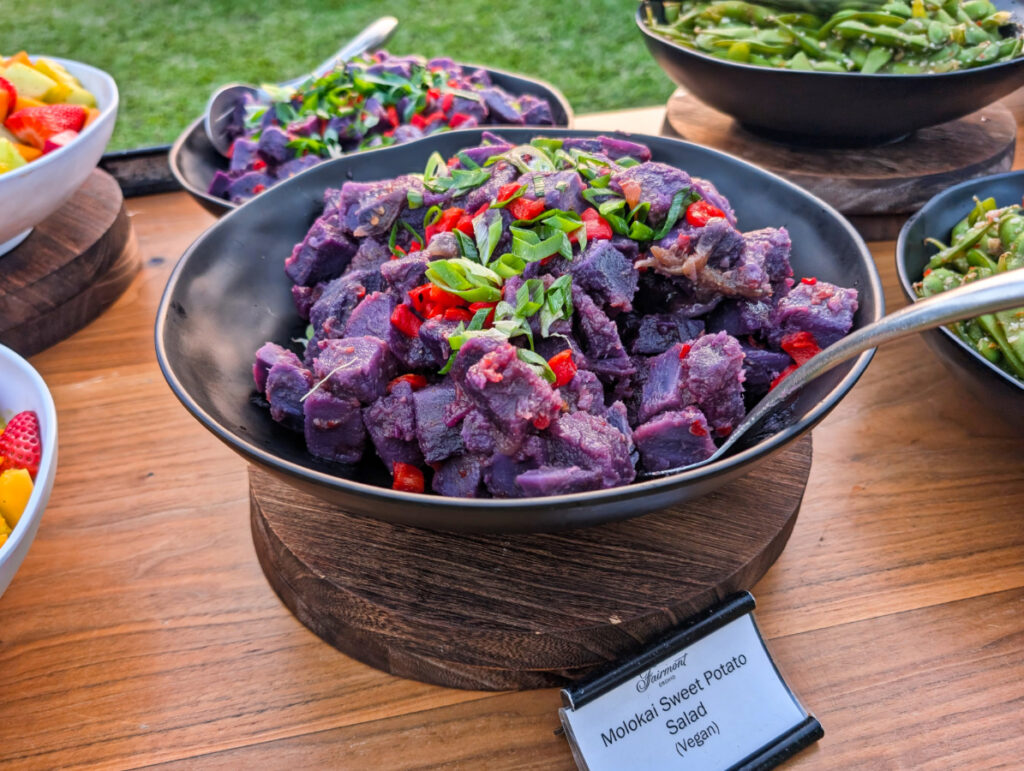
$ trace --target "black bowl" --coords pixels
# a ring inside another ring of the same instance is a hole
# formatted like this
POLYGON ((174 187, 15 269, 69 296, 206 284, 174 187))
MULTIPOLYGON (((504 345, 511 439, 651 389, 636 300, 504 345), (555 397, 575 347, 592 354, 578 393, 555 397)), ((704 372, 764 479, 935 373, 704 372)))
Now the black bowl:
MULTIPOLYGON (((910 301, 918 300, 912 284, 921 279, 923 271, 935 248, 923 243, 926 236, 946 241, 953 226, 971 211, 974 196, 981 198, 994 197, 999 207, 1021 202, 1024 193, 1024 170, 1005 173, 971 180, 952 187, 933 198, 904 224, 898 238, 896 253, 896 265, 902 290, 910 301)), ((1024 428, 1024 382, 990 362, 962 341, 947 328, 942 327, 922 333, 927 344, 954 376, 960 380, 978 401, 1004 418, 1024 428)))
MULTIPOLYGON (((714 108, 733 117, 747 129, 773 139, 799 144, 826 146, 861 146, 891 142, 916 130, 963 117, 1003 97, 1024 84, 1024 58, 948 73, 911 75, 811 72, 771 68, 724 60, 680 45, 657 35, 646 27, 642 3, 634 17, 651 54, 666 73, 677 83, 714 108)), ((1020 11, 1023 6, 1015 0, 996 0, 995 4, 1003 9, 1020 11)))
MULTIPOLYGON (((229 201, 207 193, 216 171, 228 171, 229 160, 214 149, 207 136, 203 126, 203 116, 199 116, 177 139, 169 152, 169 163, 172 173, 184 189, 210 213, 218 217, 239 206, 229 201)), ((553 86, 545 82, 508 72, 464 63, 463 68, 468 73, 482 68, 487 72, 495 85, 514 95, 530 94, 545 99, 550 103, 556 126, 571 126, 573 118, 572 109, 563 94, 553 86)))
MULTIPOLYGON (((159 363, 173 391, 194 416, 235 451, 294 485, 359 515, 434 529, 460 531, 538 531, 593 524, 643 514, 705 494, 750 470, 805 432, 828 413, 855 383, 871 358, 870 352, 818 379, 802 393, 794 406, 798 420, 790 427, 741 452, 701 468, 661 479, 588 493, 514 500, 466 499, 392 491, 384 465, 374 460, 354 469, 318 460, 307 452, 302 437, 274 424, 267 410, 255 402, 251 370, 254 352, 265 340, 284 342, 303 335, 305 323, 296 315, 282 261, 320 213, 323 191, 348 179, 374 180, 422 170, 433 150, 447 156, 479 142, 483 130, 476 129, 436 135, 385 150, 350 156, 321 164, 257 197, 217 222, 186 251, 169 280, 157 314, 156 346, 159 363)), ((861 297, 855 328, 876 320, 884 313, 880 280, 868 249, 856 231, 833 208, 790 183, 731 156, 685 142, 657 137, 635 136, 650 147, 654 158, 712 180, 734 205, 744 229, 786 225, 792 235, 794 272, 858 289, 861 297)), ((537 136, 597 136, 599 132, 564 130, 508 129, 497 132, 518 144, 537 136)))

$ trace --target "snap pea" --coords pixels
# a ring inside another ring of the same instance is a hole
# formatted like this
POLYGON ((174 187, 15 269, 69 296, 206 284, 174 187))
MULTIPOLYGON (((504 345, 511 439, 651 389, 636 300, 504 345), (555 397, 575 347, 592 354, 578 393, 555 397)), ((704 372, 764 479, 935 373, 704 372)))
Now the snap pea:
POLYGON ((868 74, 877 72, 891 60, 893 53, 891 48, 876 45, 869 50, 864 61, 860 66, 861 72, 868 74))
POLYGON ((870 26, 860 22, 850 20, 839 23, 834 31, 847 38, 862 38, 879 45, 886 45, 901 48, 911 48, 918 51, 925 51, 929 46, 928 39, 923 35, 906 34, 896 29, 883 26, 870 26))

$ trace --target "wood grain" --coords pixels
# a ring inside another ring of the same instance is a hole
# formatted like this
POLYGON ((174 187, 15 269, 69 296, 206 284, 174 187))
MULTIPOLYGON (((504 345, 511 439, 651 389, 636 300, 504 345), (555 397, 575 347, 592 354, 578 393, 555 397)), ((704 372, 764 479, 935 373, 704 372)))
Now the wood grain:
MULTIPOLYGON (((145 267, 107 311, 75 335, 32 359, 53 390, 60 418, 60 467, 51 501, 25 563, 0 601, 0 768, 129 768, 164 762, 202 768, 572 768, 565 740, 556 736, 558 695, 551 689, 505 693, 445 689, 387 675, 336 652, 295 620, 264 579, 252 550, 245 465, 184 412, 162 380, 153 355, 152 332, 156 304, 176 258, 213 219, 182 193, 128 200, 145 267)), ((754 588, 758 620, 788 678, 827 730, 822 742, 787 764, 801 769, 1014 768, 1024 754, 1022 649, 1024 576, 1022 439, 959 386, 919 339, 907 339, 882 348, 856 387, 814 432, 814 461, 798 521, 783 555, 754 588)), ((872 244, 891 310, 902 305, 889 244, 872 244)), ((628 130, 653 114, 642 110, 590 127, 628 130)))
POLYGON ((27 240, 0 259, 0 342, 27 356, 40 352, 86 325, 104 310, 127 288, 140 266, 140 258, 119 186, 106 172, 95 170, 83 185, 61 209, 35 228, 27 240))
MULTIPOLYGON (((910 215, 943 189, 964 180, 1009 170, 1013 159, 1016 140, 1016 121, 1007 106, 997 103, 958 120, 917 131, 905 139, 878 147, 847 149, 808 148, 785 145, 752 134, 723 113, 714 110, 680 89, 669 99, 667 113, 670 126, 685 139, 736 155, 786 178, 827 201, 846 216, 882 215, 886 220, 894 214, 910 215)), ((886 236, 895 239, 900 224, 886 236)))
POLYGON ((392 674, 451 687, 491 690, 564 686, 598 667, 631 655, 687 617, 733 592, 749 589, 779 556, 793 528, 811 463, 811 441, 808 435, 736 482, 700 500, 640 518, 560 533, 495 536, 440 533, 352 516, 290 486, 257 467, 250 467, 251 523, 256 550, 265 574, 279 596, 304 624, 341 651, 392 674))

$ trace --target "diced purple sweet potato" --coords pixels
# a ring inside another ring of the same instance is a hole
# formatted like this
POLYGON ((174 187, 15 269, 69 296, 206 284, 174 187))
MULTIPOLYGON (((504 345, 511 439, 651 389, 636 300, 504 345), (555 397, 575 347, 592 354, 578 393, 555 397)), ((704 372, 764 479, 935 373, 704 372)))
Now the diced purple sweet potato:
POLYGON ((450 382, 444 382, 436 385, 430 385, 413 393, 413 399, 417 438, 424 460, 432 464, 463 453, 464 449, 459 424, 449 425, 449 407, 456 399, 456 389, 450 382))
POLYGON ((256 387, 261 394, 265 394, 267 378, 270 370, 275 364, 282 362, 302 369, 302 363, 295 353, 273 342, 267 342, 257 350, 253 367, 253 374, 256 387))
POLYGON ((717 189, 713 183, 708 180, 701 178, 693 177, 691 181, 693 189, 703 200, 719 209, 725 213, 727 221, 734 226, 738 225, 736 215, 729 202, 717 189))
POLYGON ((655 226, 661 225, 665 220, 671 206, 673 198, 679 192, 686 193, 693 187, 690 175, 679 169, 657 162, 648 162, 621 170, 612 175, 608 188, 624 194, 626 188, 639 187, 639 201, 651 203, 651 207, 648 216, 648 224, 655 226))
POLYGON ((590 241, 585 251, 573 259, 570 270, 574 286, 577 285, 587 292, 595 301, 601 304, 606 312, 619 312, 632 310, 632 301, 638 286, 638 273, 634 268, 632 262, 607 240, 590 241))
POLYGON ((271 366, 266 376, 266 397, 270 405, 270 413, 274 420, 296 431, 302 431, 304 421, 302 400, 313 384, 311 373, 287 357, 282 357, 271 366))
POLYGON ((570 412, 583 411, 599 415, 603 415, 605 411, 603 386, 598 378, 593 372, 579 368, 573 378, 566 384, 559 388, 559 392, 566 401, 570 412))
POLYGON ((601 472, 595 469, 584 469, 577 466, 561 467, 544 466, 524 472, 516 477, 515 483, 527 497, 559 495, 600 489, 602 485, 601 472))
POLYGON ((484 88, 477 92, 488 109, 490 122, 514 125, 523 125, 524 121, 516 105, 516 97, 500 89, 494 88, 484 88))
POLYGON ((635 328, 634 335, 630 344, 630 352, 635 355, 656 355, 662 353, 675 343, 688 341, 694 339, 704 332, 704 321, 690 318, 680 313, 667 313, 665 314, 651 314, 641 316, 635 328))
POLYGON ((261 191, 273 185, 275 181, 270 175, 263 172, 254 171, 245 173, 231 181, 228 186, 227 193, 229 200, 235 203, 241 203, 251 198, 261 191))
POLYGON ((808 332, 812 334, 820 347, 825 348, 844 336, 851 329, 854 315, 858 307, 858 294, 856 289, 845 289, 823 281, 808 283, 802 281, 794 286, 785 297, 780 300, 772 318, 772 330, 768 336, 773 345, 779 345, 784 336, 798 332, 808 332))
MULTIPOLYGON (((349 270, 346 274, 323 285, 319 296, 310 308, 309 319, 316 332, 327 332, 326 337, 342 335, 350 314, 368 293, 378 291, 383 287, 379 272, 367 270, 349 270), (325 331, 328 321, 330 329, 325 331)), ((325 335, 320 335, 317 339, 322 339, 325 335)))
POLYGON ((348 317, 344 332, 344 337, 352 337, 369 336, 383 339, 387 339, 391 326, 390 317, 396 304, 395 300, 390 295, 380 292, 373 292, 365 296, 348 317))
POLYGON ((428 264, 427 257, 419 251, 408 256, 382 263, 380 267, 381 275, 388 287, 393 290, 393 294, 396 299, 402 300, 404 293, 426 282, 424 277, 428 264))
POLYGON ((576 332, 582 349, 586 357, 586 367, 599 375, 605 382, 616 383, 628 378, 635 370, 622 343, 616 326, 585 291, 574 285, 572 291, 576 332))
POLYGON ((342 187, 340 210, 343 229, 357 237, 384 235, 388 233, 396 218, 407 205, 407 194, 411 190, 423 191, 422 180, 412 175, 404 175, 396 178, 374 182, 346 182, 342 187))
POLYGON ((400 381, 392 389, 391 393, 380 397, 370 406, 363 410, 363 422, 380 458, 388 469, 392 469, 397 461, 419 466, 424 462, 417 439, 417 429, 412 387, 408 382, 400 381))
POLYGON ((522 474, 546 464, 548 460, 545 443, 539 436, 529 436, 516 452, 503 452, 491 453, 488 460, 484 462, 484 471, 483 480, 488 490, 494 497, 505 498, 523 497, 524 491, 515 481, 522 474))
POLYGON ((397 374, 395 361, 386 344, 377 338, 362 337, 323 340, 314 363, 314 373, 318 386, 317 390, 324 389, 340 397, 354 397, 366 406, 384 394, 388 382, 397 374))
POLYGON ((457 387, 489 421, 499 428, 510 443, 520 441, 531 428, 547 426, 561 411, 562 400, 546 381, 518 357, 516 348, 507 342, 493 345, 494 341, 483 338, 471 338, 460 349, 452 370, 452 377, 457 387))
POLYGON ((357 463, 363 455, 366 436, 361 414, 361 407, 357 399, 350 397, 338 397, 322 390, 316 390, 304 401, 304 433, 308 449, 315 456, 341 463, 357 463))
POLYGON ((392 324, 388 328, 387 344, 402 371, 416 371, 431 368, 436 369, 440 367, 442 363, 437 362, 432 353, 418 334, 412 337, 408 336, 400 329, 392 324))
POLYGON ((229 160, 229 172, 243 173, 252 166, 257 157, 258 146, 256 142, 239 136, 234 142, 232 146, 232 154, 229 160))
POLYGON ((749 335, 760 335, 766 332, 770 327, 774 307, 770 300, 729 299, 724 301, 713 311, 708 320, 708 330, 714 332, 723 331, 735 337, 745 337, 749 335))
POLYGON ((745 392, 757 394, 767 392, 776 377, 793 362, 787 353, 745 345, 741 345, 744 353, 745 392))
POLYGON ((277 168, 276 172, 276 176, 279 181, 287 179, 300 173, 321 163, 324 159, 314 155, 307 155, 286 161, 277 168))
POLYGON ((483 470, 480 457, 470 455, 460 455, 447 460, 438 467, 433 477, 432 488, 438 494, 451 497, 470 498, 480 497, 483 470))
POLYGON ((716 447, 710 435, 710 431, 704 415, 696 406, 691 405, 680 410, 664 412, 633 430, 633 439, 639 452, 641 464, 646 471, 661 471, 688 465, 705 459, 715 452, 716 447))
POLYGON ((562 415, 550 426, 548 447, 550 464, 556 466, 577 466, 599 472, 602 488, 624 484, 633 480, 635 472, 630 455, 630 445, 626 437, 603 417, 584 412, 576 412, 562 415))
POLYGON ((544 200, 546 208, 581 212, 590 205, 581 197, 585 185, 577 172, 569 170, 556 172, 530 172, 522 175, 517 182, 526 185, 524 195, 529 198, 544 200))
POLYGON ((441 369, 451 356, 451 349, 447 338, 454 333, 460 322, 452 321, 445 321, 440 316, 425 320, 419 330, 419 337, 424 349, 430 358, 430 369, 441 369))
POLYGON ((336 278, 343 273, 358 249, 358 244, 338 229, 338 218, 336 212, 331 212, 316 219, 304 239, 294 247, 292 253, 285 261, 285 272, 295 284, 309 286, 336 278))
POLYGON ((566 138, 563 142, 563 149, 568 150, 576 149, 593 154, 602 154, 613 160, 618 160, 627 156, 641 162, 650 161, 651 155, 649 148, 645 146, 619 137, 603 135, 595 138, 579 137, 566 138))

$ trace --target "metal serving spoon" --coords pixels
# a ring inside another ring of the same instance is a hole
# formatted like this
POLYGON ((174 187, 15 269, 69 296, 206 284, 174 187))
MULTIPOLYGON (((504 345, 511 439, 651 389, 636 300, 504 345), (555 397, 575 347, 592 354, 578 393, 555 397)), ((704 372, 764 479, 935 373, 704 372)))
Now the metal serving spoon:
MULTIPOLYGON (((258 99, 269 100, 271 96, 264 91, 250 85, 236 83, 223 86, 215 91, 208 102, 204 118, 204 128, 213 147, 222 155, 227 156, 233 140, 229 133, 233 115, 248 96, 258 99)), ((340 61, 346 61, 364 52, 381 46, 389 39, 399 21, 394 17, 385 16, 373 22, 310 73, 280 84, 284 89, 297 87, 311 77, 319 77, 330 71, 340 61)))
POLYGON ((756 405, 716 451, 707 459, 682 467, 638 474, 638 480, 658 478, 707 465, 721 458, 746 433, 811 381, 842 363, 873 347, 912 334, 960 320, 1024 305, 1024 269, 1000 274, 914 303, 873 323, 859 329, 825 349, 788 375, 756 405))

